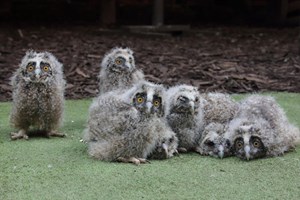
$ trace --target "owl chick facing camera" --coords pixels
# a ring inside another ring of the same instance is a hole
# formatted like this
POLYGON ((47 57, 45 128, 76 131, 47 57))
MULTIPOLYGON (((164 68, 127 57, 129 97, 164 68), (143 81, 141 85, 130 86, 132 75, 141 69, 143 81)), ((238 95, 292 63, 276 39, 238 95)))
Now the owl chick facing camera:
POLYGON ((138 164, 147 162, 147 158, 164 159, 172 157, 177 151, 177 144, 178 140, 174 132, 169 128, 164 120, 165 94, 165 90, 163 86, 144 81, 140 81, 131 88, 127 90, 117 90, 105 93, 96 98, 90 106, 87 127, 84 132, 84 139, 88 144, 88 153, 93 158, 105 161, 111 161, 128 162, 138 164))
POLYGON ((58 61, 54 55, 48 52, 36 52, 32 50, 26 52, 26 54, 23 58, 19 67, 14 74, 11 82, 13 89, 13 96, 12 94, 13 102, 10 117, 10 124, 19 131, 10 134, 12 140, 21 139, 28 139, 29 132, 38 132, 48 137, 55 136, 63 137, 65 135, 58 132, 58 129, 62 123, 64 110, 64 99, 65 81, 63 77, 63 65, 58 61))
POLYGON ((98 77, 100 81, 99 82, 99 93, 100 95, 107 92, 118 89, 127 89, 131 87, 140 80, 144 80, 144 75, 142 71, 136 68, 135 63, 135 59, 133 53, 133 51, 129 48, 115 47, 106 53, 101 63, 101 69, 98 77))
POLYGON ((282 155, 286 152, 294 150, 296 145, 300 144, 300 132, 298 128, 289 122, 285 113, 273 97, 258 95, 250 95, 250 96, 241 101, 239 106, 239 110, 233 120, 229 124, 228 129, 225 134, 226 138, 230 139, 232 144, 232 148, 234 155, 244 160, 249 160, 261 158, 278 156, 282 155))

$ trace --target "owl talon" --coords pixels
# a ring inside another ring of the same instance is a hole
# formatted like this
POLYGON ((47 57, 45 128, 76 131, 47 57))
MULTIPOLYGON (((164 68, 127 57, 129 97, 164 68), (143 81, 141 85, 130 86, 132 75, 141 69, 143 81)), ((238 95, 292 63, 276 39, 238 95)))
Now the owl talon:
POLYGON ((47 136, 49 137, 53 136, 51 137, 65 137, 66 135, 65 134, 54 131, 50 131, 47 136))
POLYGON ((130 157, 130 158, 119 157, 118 159, 117 157, 117 161, 119 162, 128 163, 132 163, 136 165, 148 163, 150 163, 147 159, 141 158, 130 157))
POLYGON ((28 135, 27 135, 25 130, 21 130, 17 133, 11 133, 11 135, 10 136, 12 140, 23 139, 28 140, 29 139, 28 135))
POLYGON ((187 149, 183 147, 179 147, 178 149, 177 147, 177 151, 180 153, 187 153, 187 149))

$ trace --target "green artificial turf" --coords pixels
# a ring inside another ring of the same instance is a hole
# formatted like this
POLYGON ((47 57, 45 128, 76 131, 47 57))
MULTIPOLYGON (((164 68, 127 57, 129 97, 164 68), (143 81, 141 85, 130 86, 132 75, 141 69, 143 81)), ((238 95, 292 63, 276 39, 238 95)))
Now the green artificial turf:
MULTIPOLYGON (((88 110, 91 100, 66 101, 65 123, 61 131, 67 134, 67 138, 54 138, 48 139, 39 137, 31 138, 27 141, 22 140, 10 141, 9 134, 13 129, 9 127, 8 117, 12 103, 0 103, 0 199, 85 199, 225 199, 300 199, 300 148, 297 147, 298 152, 291 152, 282 157, 263 159, 246 162, 233 157, 221 160, 209 157, 203 157, 193 153, 183 155, 166 160, 158 161, 151 161, 151 164, 145 164, 138 166, 130 164, 102 162, 88 158, 85 144, 80 141, 85 124, 88 110)), ((271 93, 283 107, 292 123, 300 126, 300 94, 282 93, 271 93)), ((241 99, 244 95, 233 95, 237 99, 241 99)))

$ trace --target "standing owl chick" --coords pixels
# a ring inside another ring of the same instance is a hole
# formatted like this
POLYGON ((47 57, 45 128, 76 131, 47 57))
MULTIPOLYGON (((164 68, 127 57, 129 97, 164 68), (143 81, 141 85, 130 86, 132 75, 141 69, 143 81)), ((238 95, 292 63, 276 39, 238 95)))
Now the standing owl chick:
POLYGON ((238 110, 238 103, 233 100, 228 94, 220 93, 207 93, 205 94, 201 94, 201 96, 204 100, 200 102, 202 102, 201 107, 203 111, 205 127, 203 133, 196 151, 203 155, 209 155, 215 157, 223 158, 232 155, 231 146, 230 140, 224 136, 228 123, 232 120, 238 110))
POLYGON ((245 160, 282 155, 286 152, 294 149, 295 145, 300 142, 300 132, 298 128, 289 123, 286 115, 281 107, 277 103, 274 98, 265 96, 252 95, 241 101, 239 110, 236 116, 229 124, 228 130, 225 135, 232 141, 234 154, 238 157, 245 160))
POLYGON ((145 163, 148 156, 160 147, 164 149, 161 153, 165 155, 165 158, 173 156, 176 151, 177 144, 173 145, 175 149, 170 149, 171 145, 166 148, 165 143, 167 142, 176 143, 175 135, 163 120, 165 103, 164 96, 165 90, 163 86, 150 83, 145 81, 141 81, 128 90, 119 90, 108 92, 95 99, 90 108, 89 113, 88 125, 85 131, 85 138, 89 145, 88 154, 94 158, 106 161, 110 161, 131 162, 136 164, 145 163))
POLYGON ((44 52, 38 53, 34 51, 27 51, 25 56, 23 58, 19 67, 12 78, 13 94, 13 101, 12 110, 10 116, 10 121, 13 126, 20 130, 16 133, 11 133, 11 139, 19 139, 21 138, 28 139, 28 132, 32 129, 46 134, 46 136, 65 136, 57 132, 58 129, 62 122, 64 107, 64 97, 65 81, 63 77, 62 65, 50 52, 44 52))
POLYGON ((200 105, 200 95, 196 87, 188 85, 180 85, 169 88, 167 92, 167 99, 166 118, 169 125, 176 134, 179 140, 178 149, 180 152, 194 151, 198 140, 200 139, 201 133, 203 126, 203 115, 199 105, 200 105))
POLYGON ((118 89, 124 89, 132 87, 136 83, 141 80, 144 80, 144 76, 143 72, 137 69, 136 70, 135 61, 132 50, 128 48, 124 48, 116 47, 106 54, 103 59, 101 64, 101 68, 99 76, 100 81, 99 84, 99 93, 100 95, 106 92, 118 89))

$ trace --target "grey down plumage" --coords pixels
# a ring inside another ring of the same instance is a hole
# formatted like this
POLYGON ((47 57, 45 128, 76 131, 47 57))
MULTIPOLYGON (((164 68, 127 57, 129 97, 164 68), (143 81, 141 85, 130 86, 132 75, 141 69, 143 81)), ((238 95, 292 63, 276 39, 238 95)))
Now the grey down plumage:
POLYGON ((229 123, 234 117, 238 110, 238 103, 233 100, 230 95, 222 93, 215 92, 211 93, 201 94, 202 100, 201 107, 205 116, 203 118, 205 127, 198 145, 196 151, 203 155, 208 155, 221 158, 229 156, 232 154, 230 141, 224 135, 229 123))
POLYGON ((150 83, 145 81, 141 81, 128 90, 116 91, 109 92, 101 95, 95 99, 90 107, 89 112, 88 124, 85 133, 85 139, 88 143, 88 151, 89 155, 97 159, 108 161, 132 162, 136 164, 144 163, 149 156, 164 158, 172 157, 176 152, 177 144, 177 139, 174 132, 168 127, 163 119, 165 103, 163 86, 150 83), (160 152, 163 155, 159 157, 160 152))
POLYGON ((179 86, 170 87, 167 92, 167 99, 166 106, 167 104, 166 113, 166 118, 169 125, 176 134, 179 140, 179 150, 182 152, 190 151, 194 151, 198 140, 200 139, 203 126, 203 114, 200 108, 200 95, 196 87, 188 85, 177 85, 179 86))
POLYGON ((234 153, 238 158, 250 160, 258 158, 282 155, 286 152, 294 149, 295 145, 299 144, 300 138, 300 133, 298 128, 290 123, 285 113, 272 96, 252 95, 240 102, 239 110, 236 116, 229 124, 228 130, 225 134, 231 141, 234 153))
POLYGON ((144 80, 144 75, 142 71, 136 68, 135 64, 135 60, 133 55, 133 51, 129 48, 116 47, 112 49, 107 53, 106 53, 101 63, 101 69, 98 77, 100 78, 99 87, 99 93, 100 95, 107 92, 118 89, 127 89, 131 87, 140 80, 144 80))
POLYGON ((26 54, 23 58, 19 67, 14 74, 11 81, 13 88, 13 102, 10 118, 11 125, 19 131, 16 133, 12 133, 10 138, 14 139, 23 138, 28 139, 28 133, 32 130, 43 132, 48 136, 63 136, 63 134, 59 134, 57 131, 62 122, 64 109, 64 97, 65 81, 63 77, 63 72, 62 65, 50 52, 42 52, 38 53, 32 50, 26 52, 26 54))

